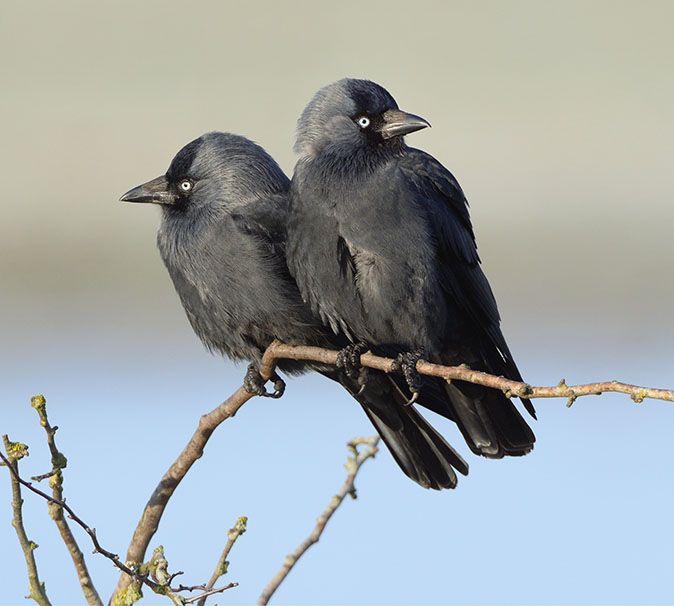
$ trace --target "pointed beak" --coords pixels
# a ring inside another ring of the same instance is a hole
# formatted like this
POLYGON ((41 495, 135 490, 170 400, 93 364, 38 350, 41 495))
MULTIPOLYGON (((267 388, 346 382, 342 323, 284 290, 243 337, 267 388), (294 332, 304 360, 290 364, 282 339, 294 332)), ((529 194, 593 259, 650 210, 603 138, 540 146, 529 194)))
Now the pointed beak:
POLYGON ((119 201, 142 203, 148 203, 165 204, 170 205, 176 203, 176 196, 170 191, 169 184, 165 176, 161 176, 136 187, 123 194, 119 201))
POLYGON ((388 110, 383 115, 385 123, 380 131, 383 138, 387 139, 398 136, 403 136, 431 126, 429 122, 422 117, 399 110, 388 110))

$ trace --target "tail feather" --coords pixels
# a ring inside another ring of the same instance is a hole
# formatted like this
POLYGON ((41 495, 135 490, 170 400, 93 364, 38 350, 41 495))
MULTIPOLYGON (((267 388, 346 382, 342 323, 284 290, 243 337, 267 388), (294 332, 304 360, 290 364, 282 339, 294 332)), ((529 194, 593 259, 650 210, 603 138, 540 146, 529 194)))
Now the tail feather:
POLYGON ((498 456, 498 439, 488 420, 488 415, 478 400, 474 396, 466 394, 455 383, 443 385, 445 396, 453 412, 453 416, 468 445, 474 453, 489 456, 498 456))
POLYGON ((500 391, 459 381, 454 381, 444 387, 456 421, 471 450, 477 454, 492 458, 501 458, 505 456, 521 456, 531 451, 535 442, 534 434, 511 400, 500 391))
MULTIPOLYGON (((419 404, 455 422, 471 450, 476 454, 491 458, 525 455, 533 449, 535 437, 533 432, 511 400, 498 390, 461 381, 448 382, 424 376, 419 404)), ((474 347, 440 356, 437 361, 442 364, 453 365, 463 361, 468 362, 470 367, 521 381, 521 376, 509 352, 504 356, 492 347, 482 347, 478 344, 474 347)), ((529 400, 522 399, 523 406, 536 419, 535 411, 529 400)))
POLYGON ((468 465, 464 460, 421 415, 414 407, 406 404, 407 398, 391 379, 385 375, 370 371, 365 389, 359 393, 359 387, 354 383, 332 373, 323 373, 331 378, 340 382, 360 404, 395 460, 405 474, 423 487, 436 489, 453 488, 457 485, 456 471, 464 475, 468 474, 468 465))
MULTIPOLYGON (((423 487, 436 489, 453 488, 457 485, 457 476, 450 463, 437 448, 433 441, 415 421, 411 415, 401 415, 400 419, 401 423, 397 428, 392 427, 389 418, 385 420, 363 404, 365 412, 398 464, 405 474, 423 487)), ((455 463, 457 458, 452 457, 455 463)))

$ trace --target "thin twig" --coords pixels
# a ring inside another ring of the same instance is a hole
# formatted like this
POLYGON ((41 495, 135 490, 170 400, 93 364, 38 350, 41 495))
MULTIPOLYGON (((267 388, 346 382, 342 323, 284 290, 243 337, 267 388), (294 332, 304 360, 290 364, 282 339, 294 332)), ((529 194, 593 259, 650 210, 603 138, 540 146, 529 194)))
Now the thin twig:
MULTIPOLYGON (((415 367, 421 375, 438 377, 448 381, 459 380, 500 390, 510 397, 539 398, 566 398, 570 404, 579 397, 591 395, 599 395, 605 392, 617 392, 630 395, 633 401, 640 403, 647 398, 674 402, 674 390, 660 389, 640 386, 617 381, 610 381, 568 386, 563 378, 556 386, 532 386, 526 383, 512 380, 471 369, 465 365, 455 366, 443 366, 420 360, 415 367)), ((338 352, 322 348, 307 346, 291 346, 275 340, 265 352, 266 363, 273 366, 278 359, 287 359, 318 362, 330 365, 336 365, 338 352)), ((370 353, 366 353, 361 356, 362 366, 389 373, 395 372, 395 361, 389 358, 376 356, 370 353)))
MULTIPOLYGON (((193 464, 202 456, 205 446, 215 429, 224 421, 232 417, 253 395, 241 387, 234 394, 213 410, 200 418, 197 428, 187 444, 177 458, 164 475, 152 494, 143 511, 127 551, 126 561, 139 563, 143 561, 150 542, 157 530, 162 516, 172 495, 193 464)), ((116 589, 111 599, 111 603, 115 601, 115 596, 129 588, 131 580, 127 575, 121 575, 116 589)), ((267 379, 272 373, 260 372, 267 379)))
MULTIPOLYGON (((229 564, 227 558, 234 544, 240 536, 246 532, 248 520, 246 516, 240 516, 227 534, 227 541, 214 570, 214 571, 205 588, 207 590, 211 590, 215 585, 219 578, 227 573, 229 564)), ((207 598, 209 594, 203 594, 202 599, 198 601, 198 606, 204 606, 207 598)))
POLYGON ((46 479, 50 478, 57 473, 58 473, 59 469, 55 468, 48 472, 31 477, 29 478, 33 481, 40 482, 46 479))
MULTIPOLYGON (((79 582, 86 601, 89 606, 104 606, 90 576, 83 554, 66 520, 61 506, 51 503, 48 506, 49 514, 56 524, 62 539, 68 550, 76 570, 79 582)), ((67 465, 67 459, 57 448, 55 438, 58 427, 50 425, 47 414, 46 405, 46 399, 41 394, 31 398, 31 406, 37 411, 41 425, 45 430, 53 468, 49 483, 52 490, 52 496, 59 501, 63 501, 63 475, 62 471, 67 465)))
MULTIPOLYGON (((202 454, 210 437, 218 426, 227 419, 232 418, 245 403, 254 396, 241 386, 234 394, 210 412, 201 417, 197 428, 187 444, 164 475, 150 497, 137 524, 126 554, 126 562, 142 562, 152 538, 157 531, 161 519, 168 503, 174 492, 191 467, 202 454)), ((277 355, 273 350, 274 345, 281 342, 275 341, 265 353, 260 364, 260 375, 267 380, 275 373, 277 355)), ((115 603, 116 597, 128 589, 132 581, 130 577, 124 574, 119 577, 117 586, 109 602, 111 606, 115 603)))
MULTIPOLYGON (((164 476, 150 498, 137 525, 127 552, 127 561, 142 562, 151 539, 157 531, 160 520, 171 496, 192 465, 202 454, 207 441, 220 423, 233 416, 252 396, 244 388, 240 388, 231 397, 209 413, 201 417, 198 428, 186 446, 164 476)), ((526 383, 511 380, 471 369, 464 365, 447 367, 420 360, 415 367, 420 374, 442 378, 448 381, 460 380, 485 386, 500 390, 510 397, 543 398, 567 398, 567 405, 571 405, 578 397, 606 392, 619 392, 629 394, 636 403, 641 402, 646 398, 674 401, 674 391, 642 387, 615 381, 568 386, 563 379, 556 387, 534 387, 526 383)), ((278 359, 288 359, 317 362, 334 366, 337 361, 337 351, 308 346, 291 346, 275 340, 267 349, 262 359, 259 372, 267 380, 274 372, 278 359)), ((360 357, 363 366, 388 373, 394 372, 394 360, 365 353, 360 357)), ((116 593, 127 588, 131 580, 123 575, 119 579, 116 593)))
POLYGON ((202 584, 190 586, 180 585, 178 587, 174 587, 172 591, 179 592, 191 592, 199 590, 200 591, 206 591, 206 586, 203 582, 202 584))
POLYGON ((39 546, 28 538, 23 522, 21 487, 21 483, 18 478, 18 460, 22 458, 28 454, 28 447, 20 443, 11 442, 7 435, 3 435, 3 441, 7 458, 0 452, 3 461, 10 471, 10 475, 12 494, 12 508, 13 512, 12 525, 14 527, 25 558, 29 583, 29 597, 41 606, 51 606, 44 583, 40 581, 37 566, 34 555, 34 550, 39 546))
MULTIPOLYGON (((130 567, 120 561, 118 555, 111 552, 100 545, 96 534, 96 530, 85 523, 64 500, 55 498, 35 487, 31 483, 21 478, 16 467, 9 458, 0 451, 0 459, 9 470, 13 480, 17 483, 24 486, 50 503, 61 508, 67 512, 69 517, 88 534, 94 546, 94 550, 108 559, 122 572, 126 574, 133 582, 147 586, 157 594, 167 596, 177 606, 181 606, 202 599, 203 593, 188 599, 182 597, 169 585, 169 581, 175 576, 168 573, 168 563, 164 556, 163 547, 156 548, 149 564, 130 567), (153 576, 155 580, 151 579, 149 575, 153 576)), ((24 444, 13 443, 8 440, 7 436, 3 436, 8 454, 22 446, 23 456, 27 453, 27 448, 24 444)), ((224 591, 238 585, 237 583, 231 583, 226 587, 209 590, 208 595, 224 591)), ((133 592, 134 598, 122 603, 128 604, 134 602, 142 597, 139 591, 133 592)), ((34 543, 29 542, 30 552, 37 547, 34 543)), ((38 602, 42 605, 50 606, 49 600, 38 602)), ((19 510, 21 502, 19 491, 19 510)), ((31 598, 33 588, 31 580, 31 598)), ((41 584, 43 591, 45 585, 41 584)), ((33 562, 35 573, 37 572, 33 562)), ((31 571, 29 566, 29 577, 31 571)))
POLYGON ((148 566, 150 573, 154 580, 158 582, 162 588, 162 593, 168 597, 173 602, 175 606, 183 606, 197 601, 204 600, 209 596, 238 586, 238 583, 229 583, 228 585, 218 588, 209 588, 205 585, 189 586, 180 585, 177 589, 170 586, 171 581, 182 572, 170 574, 168 570, 168 562, 165 557, 163 546, 159 546, 154 550, 148 566), (191 592, 197 590, 202 591, 198 595, 188 598, 177 595, 181 592, 186 591, 191 592))
MULTIPOLYGON (((81 527, 90 537, 94 545, 95 551, 103 555, 109 559, 121 570, 134 577, 140 576, 120 561, 117 555, 103 548, 100 544, 96 535, 96 530, 88 526, 72 509, 63 499, 57 499, 35 487, 29 482, 21 478, 17 470, 12 466, 8 465, 9 460, 0 452, 0 458, 9 468, 11 474, 16 481, 27 488, 34 493, 40 496, 51 504, 61 507, 68 513, 69 517, 81 527)), ((157 584, 149 582, 150 586, 157 584)))
POLYGON ((205 600, 208 596, 224 592, 225 591, 238 586, 238 583, 232 582, 227 585, 220 588, 212 589, 204 592, 203 594, 186 599, 182 602, 185 604, 188 604, 196 602, 201 602, 201 600, 205 600))
POLYGON ((377 454, 379 437, 374 437, 354 439, 347 444, 352 453, 345 466, 347 470, 347 476, 342 486, 319 517, 314 528, 308 537, 289 555, 285 559, 281 568, 266 586, 258 599, 257 606, 263 606, 267 604, 272 596, 296 564, 302 555, 313 545, 319 541, 330 519, 348 495, 356 499, 355 479, 363 463, 377 454), (365 446, 361 451, 357 450, 360 445, 365 446))

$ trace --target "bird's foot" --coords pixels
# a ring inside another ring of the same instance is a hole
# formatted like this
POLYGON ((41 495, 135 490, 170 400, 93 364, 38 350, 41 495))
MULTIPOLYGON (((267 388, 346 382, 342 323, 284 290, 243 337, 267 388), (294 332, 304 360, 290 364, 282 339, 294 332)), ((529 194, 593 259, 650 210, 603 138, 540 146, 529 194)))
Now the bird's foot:
POLYGON ((360 342, 345 347, 338 352, 337 357, 336 366, 344 371, 347 376, 352 379, 357 379, 360 371, 362 367, 360 361, 360 356, 369 349, 366 343, 360 342))
POLYGON ((249 393, 259 396, 277 399, 283 395, 286 387, 286 384, 276 372, 273 373, 269 380, 273 381, 274 391, 269 393, 265 386, 266 382, 259 372, 259 368, 255 363, 251 363, 248 367, 243 383, 244 389, 249 393))
POLYGON ((419 350, 416 351, 400 353, 395 360, 393 366, 392 370, 401 373, 405 379, 412 395, 411 399, 407 403, 408 406, 414 403, 418 399, 422 381, 422 377, 416 369, 417 362, 423 358, 423 352, 419 350))
POLYGON ((358 342, 347 346, 338 352, 336 364, 337 368, 342 369, 348 378, 356 381, 360 388, 358 393, 360 394, 365 388, 367 381, 367 372, 362 366, 360 362, 361 355, 369 350, 368 344, 362 342, 358 342))

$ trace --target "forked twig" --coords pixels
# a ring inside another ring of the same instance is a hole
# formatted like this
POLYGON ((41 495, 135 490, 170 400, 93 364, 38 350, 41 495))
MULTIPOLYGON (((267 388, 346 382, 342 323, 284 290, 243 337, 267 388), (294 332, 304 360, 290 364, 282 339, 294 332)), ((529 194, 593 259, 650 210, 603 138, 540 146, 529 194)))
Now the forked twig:
MULTIPOLYGON (((63 514, 63 508, 51 502, 48 507, 50 517, 54 520, 62 539, 68 550, 76 570, 79 582, 86 601, 89 606, 104 606, 90 576, 83 554, 63 514)), ((45 430, 53 468, 49 475, 36 476, 38 482, 49 477, 49 484, 52 490, 52 496, 57 500, 63 500, 63 475, 62 470, 67 466, 67 459, 57 448, 55 438, 58 427, 50 425, 47 414, 46 399, 41 394, 31 398, 31 406, 37 411, 41 425, 45 430)))
POLYGON ((378 436, 354 439, 347 444, 352 454, 346 462, 347 476, 339 491, 332 498, 325 509, 320 515, 314 528, 307 538, 290 554, 286 557, 281 568, 263 590, 257 602, 258 606, 263 606, 267 604, 272 596, 302 556, 313 545, 319 541, 329 521, 348 495, 356 499, 355 480, 362 465, 369 459, 374 457, 378 451, 377 447, 379 440, 378 436), (362 450, 358 451, 358 446, 365 446, 362 450))
MULTIPOLYGON (((148 587, 157 594, 167 596, 176 606, 180 606, 197 601, 202 598, 205 594, 210 595, 238 586, 238 583, 231 583, 227 586, 215 589, 211 589, 191 598, 184 598, 177 593, 190 588, 175 589, 170 586, 169 581, 174 575, 169 575, 167 569, 168 564, 163 555, 163 548, 157 548, 149 565, 142 565, 132 568, 120 561, 118 555, 102 547, 96 535, 96 530, 84 522, 63 499, 57 499, 37 488, 31 483, 21 478, 15 465, 0 451, 0 459, 8 468, 15 483, 22 485, 48 502, 65 510, 70 518, 84 530, 90 538, 94 546, 94 552, 102 555, 110 560, 119 570, 127 575, 134 581, 148 587), (155 580, 150 578, 151 574, 155 580)), ((3 436, 6 446, 17 444, 9 442, 7 436, 3 436)), ((38 603, 48 605, 48 601, 38 603)), ((35 548, 34 542, 31 550, 35 548)))
MULTIPOLYGON (((196 460, 202 455, 206 443, 219 424, 233 416, 253 395, 241 387, 229 398, 209 413, 201 417, 198 427, 186 446, 162 478, 145 507, 134 533, 127 552, 127 561, 142 562, 148 546, 157 529, 164 511, 172 494, 196 460)), ((648 398, 674 402, 674 390, 650 388, 614 381, 569 386, 563 379, 555 387, 535 386, 470 369, 466 365, 454 366, 443 366, 420 360, 415 367, 421 375, 438 377, 448 381, 459 380, 500 390, 509 397, 542 398, 565 398, 569 406, 579 397, 607 392, 618 392, 628 394, 637 404, 648 398)), ((288 359, 333 365, 337 364, 337 351, 315 347, 287 345, 275 340, 267 349, 260 365, 260 374, 266 379, 273 376, 278 359, 288 359)), ((395 360, 366 353, 360 359, 362 366, 388 373, 395 372, 395 360)), ((123 591, 132 580, 123 574, 119 580, 116 592, 123 591)))
POLYGON ((13 513, 12 524, 15 530, 25 558, 29 583, 29 597, 41 606, 52 606, 47 595, 44 583, 40 580, 34 553, 38 545, 28 538, 23 521, 21 486, 18 469, 18 461, 28 454, 28 446, 17 442, 11 442, 7 435, 3 435, 3 441, 7 458, 0 451, 0 456, 10 472, 12 495, 12 509, 13 513))

